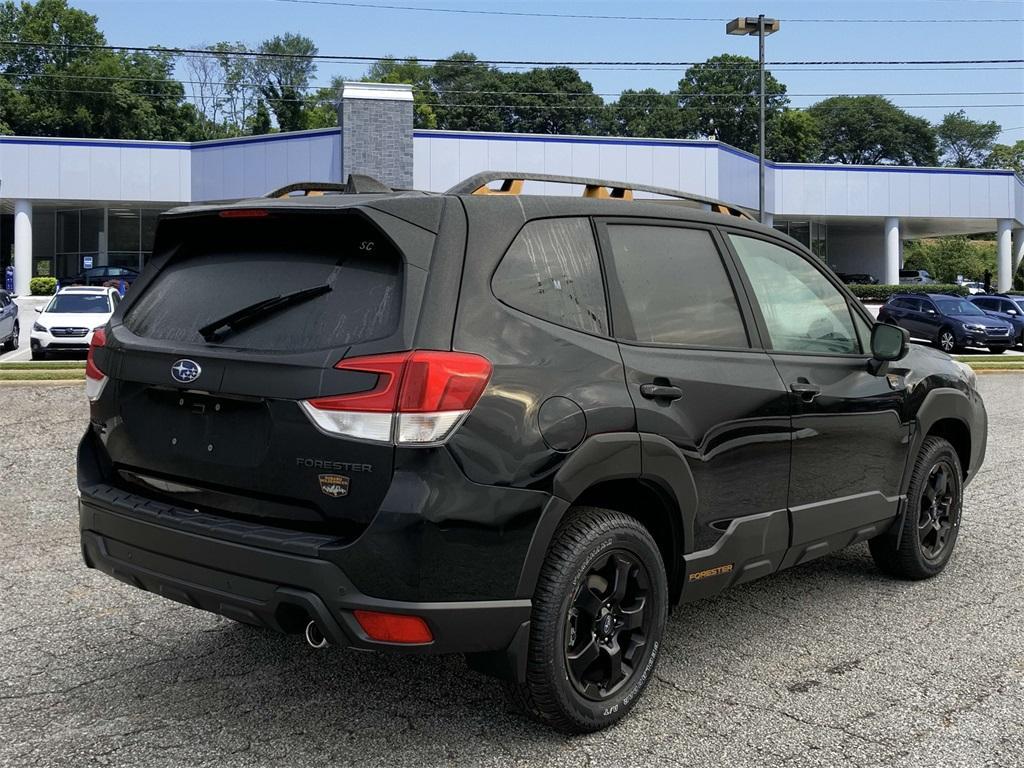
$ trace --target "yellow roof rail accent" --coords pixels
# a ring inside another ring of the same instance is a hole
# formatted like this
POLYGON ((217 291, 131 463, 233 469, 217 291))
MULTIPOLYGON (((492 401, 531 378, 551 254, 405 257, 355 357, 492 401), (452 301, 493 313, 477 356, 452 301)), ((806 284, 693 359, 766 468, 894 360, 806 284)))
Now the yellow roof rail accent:
POLYGON ((491 189, 486 183, 473 190, 471 194, 476 195, 519 195, 522 191, 524 180, 517 178, 509 178, 503 180, 500 189, 491 189))
POLYGON ((686 202, 713 212, 752 220, 756 220, 749 213, 738 207, 719 200, 668 188, 650 185, 562 175, 512 171, 485 171, 466 179, 448 190, 447 194, 492 195, 521 195, 525 181, 532 181, 569 184, 584 187, 583 196, 587 198, 600 199, 634 200, 634 192, 646 192, 686 202), (496 181, 502 182, 500 188, 494 190, 488 185, 496 181))

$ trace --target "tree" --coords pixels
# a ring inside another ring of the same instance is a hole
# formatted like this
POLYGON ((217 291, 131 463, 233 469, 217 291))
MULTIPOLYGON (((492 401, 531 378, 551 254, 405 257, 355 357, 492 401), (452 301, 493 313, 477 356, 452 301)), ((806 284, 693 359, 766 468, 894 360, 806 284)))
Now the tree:
POLYGON ((813 162, 819 157, 821 149, 821 133, 819 124, 813 115, 806 111, 786 109, 778 114, 767 126, 766 155, 777 162, 813 162))
POLYGON ((683 122, 676 95, 662 93, 652 87, 640 91, 626 90, 621 93, 617 102, 609 106, 612 132, 617 135, 633 137, 675 138, 683 135, 683 122))
POLYGON ((503 73, 504 87, 508 94, 505 108, 501 110, 505 123, 504 130, 528 133, 575 135, 597 133, 602 124, 602 117, 605 107, 603 100, 593 92, 593 86, 581 78, 577 70, 567 67, 536 68, 520 73, 503 73))
POLYGON ((504 105, 508 103, 506 93, 508 89, 502 72, 491 66, 480 64, 474 54, 462 51, 434 64, 429 85, 438 98, 434 108, 437 112, 437 128, 452 130, 500 131, 508 128, 504 105))
MULTIPOLYGON (((744 56, 721 54, 688 69, 678 85, 679 105, 684 111, 683 122, 688 134, 711 137, 750 152, 757 152, 759 136, 759 74, 757 61, 744 56)), ((770 123, 788 103, 785 86, 769 72, 765 72, 766 123, 770 123)))
POLYGON ((908 114, 883 97, 873 96, 835 96, 811 106, 808 111, 819 125, 822 139, 821 161, 851 164, 880 164, 937 165, 938 160, 935 135, 931 126, 925 119, 908 114))
POLYGON ((222 112, 224 124, 228 133, 239 135, 249 130, 257 107, 259 70, 257 63, 250 54, 246 45, 241 42, 230 43, 222 40, 209 48, 219 66, 224 84, 222 112))
POLYGON ((272 129, 271 117, 265 101, 261 99, 257 103, 255 110, 249 121, 249 127, 248 132, 252 135, 261 135, 271 133, 272 129))
POLYGON ((1020 176, 1024 177, 1024 140, 1019 140, 1012 145, 998 144, 994 145, 984 163, 986 168, 1001 168, 1014 170, 1020 176))
POLYGON ((436 107, 438 101, 432 85, 433 67, 421 64, 414 58, 399 60, 389 56, 374 63, 368 69, 362 80, 366 82, 375 82, 397 84, 408 84, 412 86, 414 102, 414 128, 435 128, 439 125, 436 107))
POLYGON ((996 274, 996 253, 994 241, 973 241, 961 236, 954 236, 934 239, 914 241, 907 243, 904 250, 904 263, 907 269, 926 269, 941 283, 954 283, 959 276, 973 280, 982 280, 986 271, 996 274))
POLYGON ((276 36, 260 44, 255 65, 255 74, 260 85, 259 91, 274 113, 281 131, 300 130, 307 127, 305 92, 316 71, 316 65, 313 58, 319 50, 310 38, 294 33, 287 33, 282 36, 276 36))
POLYGON ((989 154, 1001 129, 998 123, 993 121, 985 122, 975 121, 968 118, 964 109, 945 115, 942 121, 935 128, 940 153, 945 165, 957 167, 979 167, 985 160, 989 154))
POLYGON ((66 0, 41 0, 35 4, 7 2, 0 5, 0 40, 45 44, 40 46, 0 46, 0 66, 5 84, 0 90, 0 114, 7 130, 22 135, 77 136, 104 138, 155 139, 202 139, 204 119, 185 99, 184 87, 173 77, 173 58, 168 54, 114 52, 93 47, 107 42, 96 27, 97 17, 69 7, 66 0))

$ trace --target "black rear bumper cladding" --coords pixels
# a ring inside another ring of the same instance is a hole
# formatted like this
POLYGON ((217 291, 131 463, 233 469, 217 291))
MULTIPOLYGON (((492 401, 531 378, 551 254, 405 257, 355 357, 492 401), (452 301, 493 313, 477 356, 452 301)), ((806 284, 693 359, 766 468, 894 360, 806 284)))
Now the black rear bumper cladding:
POLYGON ((297 632, 312 618, 333 645, 417 653, 475 653, 506 650, 529 619, 531 605, 529 599, 452 602, 407 602, 378 599, 360 593, 337 565, 312 555, 312 548, 301 554, 245 544, 157 524, 119 512, 86 495, 79 503, 82 550, 85 564, 133 586, 197 608, 278 631, 297 632), (376 642, 367 637, 351 613, 358 609, 417 615, 425 620, 434 636, 431 644, 411 645, 376 642))

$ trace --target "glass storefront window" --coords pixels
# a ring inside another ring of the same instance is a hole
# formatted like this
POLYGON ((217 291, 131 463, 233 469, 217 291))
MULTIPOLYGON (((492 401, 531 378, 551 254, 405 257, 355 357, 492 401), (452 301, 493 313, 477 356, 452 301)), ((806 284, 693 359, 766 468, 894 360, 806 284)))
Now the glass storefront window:
POLYGON ((108 213, 108 225, 109 231, 108 246, 109 252, 140 251, 140 224, 141 218, 139 209, 109 208, 108 213))

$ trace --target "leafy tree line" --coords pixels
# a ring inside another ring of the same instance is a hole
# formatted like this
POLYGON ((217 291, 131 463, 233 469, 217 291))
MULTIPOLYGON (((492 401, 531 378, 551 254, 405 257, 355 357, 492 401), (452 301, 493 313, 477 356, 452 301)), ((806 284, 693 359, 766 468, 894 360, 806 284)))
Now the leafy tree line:
MULTIPOLYGON (((293 33, 279 35, 253 46, 227 40, 202 46, 199 54, 122 52, 100 49, 106 42, 93 15, 69 6, 67 0, 38 0, 34 3, 2 0, 0 10, 0 132, 29 135, 192 140, 335 126, 340 79, 315 90, 317 46, 308 37, 293 33), (43 43, 45 48, 11 43, 43 43)), ((415 126, 419 128, 666 138, 714 138, 751 152, 757 151, 759 78, 755 60, 725 53, 686 69, 674 90, 665 93, 653 88, 625 91, 608 104, 573 67, 557 67, 508 72, 479 62, 472 53, 461 51, 433 64, 387 57, 369 67, 363 80, 413 85, 415 126)), ((963 111, 947 114, 937 126, 910 114, 880 96, 834 96, 804 109, 791 108, 785 85, 768 71, 765 78, 768 157, 778 161, 1009 167, 1024 175, 1024 139, 1012 145, 997 144, 999 124, 969 120, 963 111)))

